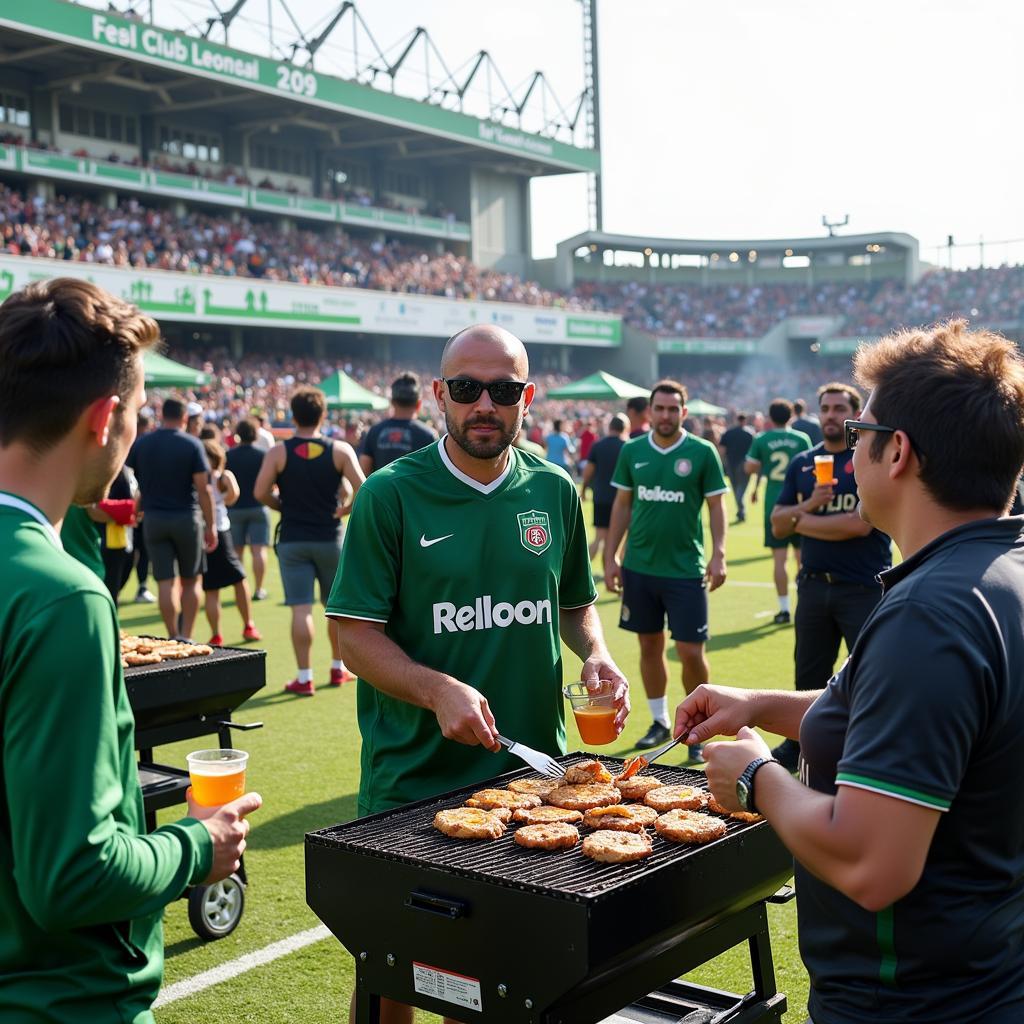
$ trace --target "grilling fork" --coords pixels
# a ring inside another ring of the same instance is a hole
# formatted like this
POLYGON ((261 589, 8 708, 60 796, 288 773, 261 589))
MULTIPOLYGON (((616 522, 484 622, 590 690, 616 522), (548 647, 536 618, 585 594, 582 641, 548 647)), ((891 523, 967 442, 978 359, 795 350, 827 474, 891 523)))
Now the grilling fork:
POLYGON ((629 778, 648 767, 683 740, 685 734, 672 740, 666 744, 644 755, 638 755, 631 758, 624 764, 623 769, 618 778, 629 778))
POLYGON ((501 736, 497 735, 498 742, 507 748, 510 753, 518 757, 543 776, 550 778, 561 778, 564 774, 564 767, 548 755, 501 736))

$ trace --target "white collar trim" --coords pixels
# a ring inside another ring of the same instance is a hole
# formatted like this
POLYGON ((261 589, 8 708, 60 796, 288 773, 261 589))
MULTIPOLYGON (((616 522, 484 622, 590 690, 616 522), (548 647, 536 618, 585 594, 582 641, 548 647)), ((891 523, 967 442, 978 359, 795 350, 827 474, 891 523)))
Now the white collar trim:
POLYGON ((459 470, 451 460, 446 450, 445 444, 448 434, 444 434, 437 443, 439 454, 442 462, 451 474, 457 479, 479 492, 486 495, 492 493, 501 486, 513 468, 515 459, 514 446, 507 448, 508 456, 506 467, 496 479, 488 484, 484 484, 476 480, 459 470))
POLYGON ((650 444, 653 449, 660 454, 667 455, 684 443, 688 436, 688 433, 684 428, 679 439, 669 447, 661 447, 653 440, 653 428, 648 433, 647 437, 650 444))

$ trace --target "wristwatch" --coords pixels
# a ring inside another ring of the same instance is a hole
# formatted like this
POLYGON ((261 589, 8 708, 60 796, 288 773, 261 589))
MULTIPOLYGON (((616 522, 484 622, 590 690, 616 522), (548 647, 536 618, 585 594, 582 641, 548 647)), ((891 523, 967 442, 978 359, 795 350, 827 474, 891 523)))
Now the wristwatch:
POLYGON ((757 771, 767 763, 775 763, 780 764, 781 762, 774 758, 757 758, 746 767, 737 780, 736 785, 736 791, 737 801, 743 810, 752 813, 758 813, 754 800, 754 778, 757 771))

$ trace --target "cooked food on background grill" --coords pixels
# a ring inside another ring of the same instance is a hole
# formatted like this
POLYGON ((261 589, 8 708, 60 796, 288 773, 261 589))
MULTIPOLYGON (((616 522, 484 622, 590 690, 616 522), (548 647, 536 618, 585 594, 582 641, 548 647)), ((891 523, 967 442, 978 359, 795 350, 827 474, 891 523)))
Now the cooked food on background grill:
POLYGON ((653 789, 644 796, 644 803, 660 813, 678 809, 691 810, 697 810, 704 807, 706 802, 706 794, 704 790, 690 786, 678 785, 667 785, 653 789))
POLYGON ((577 829, 574 825, 563 822, 547 823, 525 825, 514 832, 514 840, 517 844, 527 848, 551 851, 561 849, 570 848, 576 845, 579 839, 579 834, 577 829))
POLYGON ((434 828, 451 838, 466 839, 481 839, 494 840, 500 838, 506 830, 505 824, 491 811, 467 807, 461 807, 438 811, 435 815, 433 823, 434 828))
POLYGON ((539 796, 543 801, 555 789, 563 784, 561 779, 534 778, 512 780, 506 788, 517 793, 525 793, 539 796))
POLYGON ((714 796, 709 794, 707 805, 707 809, 719 814, 727 815, 736 820, 747 822, 756 822, 764 820, 760 814, 744 811, 729 811, 715 800, 714 796))
POLYGON ((565 785, 553 791, 547 798, 547 803, 553 806, 582 811, 595 807, 617 804, 621 802, 621 792, 615 787, 610 785, 586 784, 584 785, 565 785))
POLYGON ((640 832, 645 826, 654 824, 659 814, 651 808, 641 804, 621 804, 590 809, 584 814, 583 825, 595 829, 607 829, 615 831, 640 832))
POLYGON ((512 820, 529 825, 554 823, 558 822, 565 823, 575 823, 583 820, 583 814, 579 811, 550 806, 542 806, 534 808, 521 808, 512 812, 512 820))
POLYGON ((165 638, 151 638, 122 634, 120 640, 122 667, 156 664, 166 661, 178 660, 211 654, 213 649, 209 645, 185 643, 165 638))
POLYGON ((607 784, 612 782, 612 775, 597 759, 591 759, 574 764, 566 769, 564 780, 565 785, 592 784, 607 784))
POLYGON ((653 776, 635 776, 627 779, 617 778, 614 783, 621 793, 624 799, 642 801, 648 792, 665 784, 653 776))
POLYGON ((674 809, 660 816, 655 823, 655 828, 658 834, 671 841, 689 844, 702 844, 720 838, 726 834, 726 823, 719 818, 695 811, 680 809, 674 809))
POLYGON ((527 793, 520 793, 499 789, 484 789, 473 794, 465 803, 466 807, 489 809, 501 807, 514 809, 540 806, 542 802, 541 797, 527 793))
POLYGON ((581 845, 583 854, 597 861, 605 863, 626 863, 639 860, 651 855, 653 848, 651 838, 646 832, 636 833, 606 830, 599 830, 586 837, 581 845))

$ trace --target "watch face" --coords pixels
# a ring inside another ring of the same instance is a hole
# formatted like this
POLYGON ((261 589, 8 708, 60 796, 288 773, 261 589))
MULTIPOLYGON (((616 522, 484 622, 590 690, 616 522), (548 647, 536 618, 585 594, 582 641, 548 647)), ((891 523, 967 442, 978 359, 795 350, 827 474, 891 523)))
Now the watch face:
POLYGON ((736 792, 737 800, 742 810, 749 811, 749 805, 750 789, 749 785, 745 779, 741 777, 736 784, 736 792))

